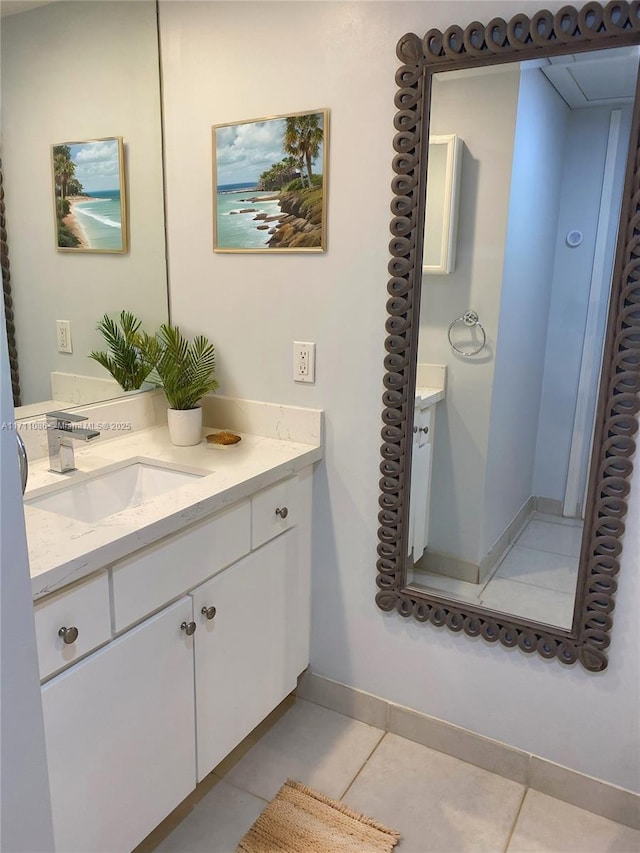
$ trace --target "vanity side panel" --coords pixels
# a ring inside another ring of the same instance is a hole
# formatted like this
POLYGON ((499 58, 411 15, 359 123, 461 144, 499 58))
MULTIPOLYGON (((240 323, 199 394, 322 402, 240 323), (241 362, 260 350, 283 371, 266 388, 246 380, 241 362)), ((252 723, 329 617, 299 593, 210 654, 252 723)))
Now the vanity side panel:
POLYGON ((311 611, 311 544, 313 468, 309 466, 297 474, 297 502, 296 515, 297 521, 296 538, 291 540, 289 547, 295 547, 295 553, 287 554, 288 575, 287 620, 294 625, 292 638, 287 647, 288 665, 297 678, 310 664, 311 611))
POLYGON ((193 588, 217 572, 239 559, 250 551, 250 504, 246 501, 195 525, 136 554, 115 564, 112 569, 112 588, 115 632, 121 631, 178 596, 193 588))

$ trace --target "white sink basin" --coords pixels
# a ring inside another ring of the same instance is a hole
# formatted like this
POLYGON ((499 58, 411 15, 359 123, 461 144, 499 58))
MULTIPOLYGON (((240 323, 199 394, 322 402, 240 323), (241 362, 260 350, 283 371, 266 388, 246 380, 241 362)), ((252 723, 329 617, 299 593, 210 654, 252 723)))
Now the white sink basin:
POLYGON ((40 490, 46 494, 26 498, 25 505, 52 512, 84 522, 95 522, 126 509, 134 508, 163 494, 202 477, 204 473, 176 469, 153 460, 131 460, 121 465, 87 475, 84 479, 57 487, 50 487, 40 490))

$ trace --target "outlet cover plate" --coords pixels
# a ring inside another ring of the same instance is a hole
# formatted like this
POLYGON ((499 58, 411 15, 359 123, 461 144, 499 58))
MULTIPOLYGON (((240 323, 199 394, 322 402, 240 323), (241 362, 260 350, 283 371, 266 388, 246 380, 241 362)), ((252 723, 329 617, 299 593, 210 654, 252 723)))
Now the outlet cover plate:
POLYGON ((315 383, 315 343, 294 341, 293 344, 293 378, 295 382, 308 383, 315 383))
POLYGON ((63 353, 72 353, 71 326, 69 320, 56 320, 57 351, 63 353))

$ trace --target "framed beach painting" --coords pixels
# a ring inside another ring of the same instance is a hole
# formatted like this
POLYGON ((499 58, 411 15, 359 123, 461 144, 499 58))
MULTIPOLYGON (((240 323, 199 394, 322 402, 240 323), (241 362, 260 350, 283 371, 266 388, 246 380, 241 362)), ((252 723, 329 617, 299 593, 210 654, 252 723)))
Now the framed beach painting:
POLYGON ((53 145, 51 149, 55 212, 56 248, 62 252, 125 253, 128 249, 127 240, 126 201, 124 172, 123 141, 120 136, 75 142, 67 142, 53 145))
POLYGON ((326 248, 327 175, 328 153, 328 109, 216 125, 212 129, 214 201, 214 252, 324 252, 326 248))

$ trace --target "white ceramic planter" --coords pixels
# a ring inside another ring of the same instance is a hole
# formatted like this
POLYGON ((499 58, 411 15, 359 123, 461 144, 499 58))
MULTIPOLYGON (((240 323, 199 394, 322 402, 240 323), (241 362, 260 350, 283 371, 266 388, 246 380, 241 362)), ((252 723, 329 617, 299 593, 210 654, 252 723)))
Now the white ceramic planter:
POLYGON ((171 441, 174 445, 181 446, 191 446, 199 444, 202 437, 201 433, 202 429, 202 408, 198 407, 194 409, 178 410, 169 408, 167 413, 169 433, 171 441))

